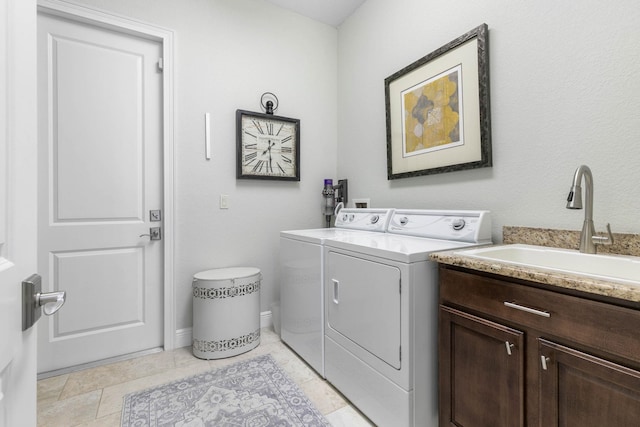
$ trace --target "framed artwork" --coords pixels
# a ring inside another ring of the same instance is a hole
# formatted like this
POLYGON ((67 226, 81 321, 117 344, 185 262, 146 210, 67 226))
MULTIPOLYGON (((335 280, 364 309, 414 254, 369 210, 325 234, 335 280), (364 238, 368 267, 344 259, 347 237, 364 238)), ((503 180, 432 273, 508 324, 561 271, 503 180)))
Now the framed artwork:
POLYGON ((416 176, 492 166, 489 91, 488 26, 484 23, 385 79, 386 124, 387 130, 387 175, 389 180, 416 176))

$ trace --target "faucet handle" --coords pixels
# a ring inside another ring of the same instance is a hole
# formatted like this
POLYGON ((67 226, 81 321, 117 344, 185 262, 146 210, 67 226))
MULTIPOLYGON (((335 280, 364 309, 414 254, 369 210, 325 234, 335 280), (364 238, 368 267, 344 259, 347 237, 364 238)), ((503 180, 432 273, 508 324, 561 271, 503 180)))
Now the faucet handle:
POLYGON ((614 242, 614 238, 609 223, 607 223, 606 227, 608 236, 598 236, 596 235, 592 236, 592 240, 594 244, 609 245, 613 244, 614 242))

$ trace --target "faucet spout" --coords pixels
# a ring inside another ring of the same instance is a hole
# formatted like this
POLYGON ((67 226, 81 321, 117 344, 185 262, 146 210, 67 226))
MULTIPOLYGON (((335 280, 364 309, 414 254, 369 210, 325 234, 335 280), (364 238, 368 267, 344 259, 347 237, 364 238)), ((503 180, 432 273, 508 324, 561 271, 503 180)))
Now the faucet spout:
POLYGON ((594 254, 596 254, 596 244, 613 244, 613 236, 610 230, 609 224, 607 224, 607 228, 609 236, 605 237, 596 235, 593 219, 593 177, 590 168, 585 165, 581 165, 576 170, 574 176, 571 189, 567 199, 567 209, 583 209, 581 184, 584 179, 585 185, 585 197, 586 201, 585 212, 585 216, 580 238, 580 252, 594 254))

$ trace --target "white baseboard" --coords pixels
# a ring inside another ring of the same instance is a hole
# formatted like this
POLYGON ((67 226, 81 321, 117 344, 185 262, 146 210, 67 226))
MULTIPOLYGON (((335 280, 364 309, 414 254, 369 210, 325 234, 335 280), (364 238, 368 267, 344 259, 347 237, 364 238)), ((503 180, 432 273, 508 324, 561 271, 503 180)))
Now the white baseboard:
POLYGON ((273 324, 273 319, 272 312, 270 311, 260 312, 260 328, 271 327, 273 324))
POLYGON ((192 345, 192 327, 177 330, 175 334, 174 342, 175 344, 175 348, 180 348, 190 346, 192 345))
MULTIPOLYGON (((187 347, 192 345, 192 327, 176 330, 174 341, 175 345, 175 348, 187 347)), ((273 319, 271 311, 260 312, 260 328, 271 327, 273 324, 273 319)))

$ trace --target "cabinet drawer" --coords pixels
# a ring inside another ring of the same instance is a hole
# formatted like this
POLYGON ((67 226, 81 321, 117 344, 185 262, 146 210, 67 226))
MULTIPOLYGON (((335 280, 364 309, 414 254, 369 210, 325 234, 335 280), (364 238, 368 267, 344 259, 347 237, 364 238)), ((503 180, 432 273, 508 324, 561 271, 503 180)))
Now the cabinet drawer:
POLYGON ((614 305, 527 286, 505 280, 500 280, 440 267, 440 300, 442 304, 463 307, 488 316, 515 324, 535 329, 551 336, 560 337, 585 346, 640 363, 640 311, 614 305))

